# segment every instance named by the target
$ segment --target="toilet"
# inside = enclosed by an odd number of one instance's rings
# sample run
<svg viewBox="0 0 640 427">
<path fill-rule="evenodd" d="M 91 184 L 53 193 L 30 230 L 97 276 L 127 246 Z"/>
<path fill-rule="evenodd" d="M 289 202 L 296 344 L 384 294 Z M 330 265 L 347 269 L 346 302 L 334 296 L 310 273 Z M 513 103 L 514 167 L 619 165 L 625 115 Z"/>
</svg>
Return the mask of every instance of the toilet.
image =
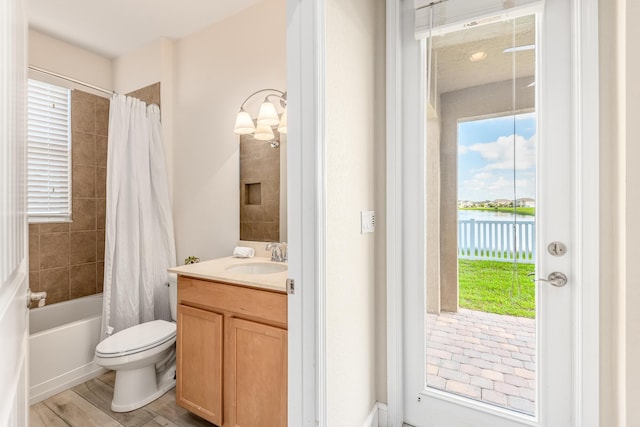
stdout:
<svg viewBox="0 0 640 427">
<path fill-rule="evenodd" d="M 174 321 L 156 320 L 136 325 L 111 335 L 97 345 L 94 359 L 95 363 L 105 368 L 116 371 L 113 400 L 111 406 L 113 412 L 128 412 L 139 408 L 158 398 L 175 386 L 175 360 L 177 289 L 177 277 L 174 273 L 170 273 L 169 285 L 171 316 Z"/>
</svg>

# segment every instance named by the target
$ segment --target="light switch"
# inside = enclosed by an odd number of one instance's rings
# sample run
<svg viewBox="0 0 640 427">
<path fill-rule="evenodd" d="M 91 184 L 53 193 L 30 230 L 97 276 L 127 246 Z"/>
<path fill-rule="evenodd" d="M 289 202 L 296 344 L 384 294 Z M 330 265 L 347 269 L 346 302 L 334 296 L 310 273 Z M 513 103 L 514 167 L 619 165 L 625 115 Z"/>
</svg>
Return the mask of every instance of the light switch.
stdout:
<svg viewBox="0 0 640 427">
<path fill-rule="evenodd" d="M 371 233 L 375 231 L 375 211 L 361 211 L 361 234 L 367 233 Z"/>
</svg>

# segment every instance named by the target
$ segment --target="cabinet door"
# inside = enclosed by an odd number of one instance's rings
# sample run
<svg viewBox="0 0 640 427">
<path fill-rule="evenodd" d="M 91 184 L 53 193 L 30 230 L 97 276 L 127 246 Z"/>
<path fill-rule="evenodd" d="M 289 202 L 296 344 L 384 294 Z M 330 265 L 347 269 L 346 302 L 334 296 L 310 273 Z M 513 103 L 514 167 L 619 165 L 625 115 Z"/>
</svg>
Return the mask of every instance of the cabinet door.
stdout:
<svg viewBox="0 0 640 427">
<path fill-rule="evenodd" d="M 188 410 L 217 425 L 222 425 L 222 370 L 223 316 L 216 313 L 194 308 L 180 304 L 178 308 L 176 400 L 178 404 Z"/>
<path fill-rule="evenodd" d="M 285 427 L 287 423 L 287 330 L 235 318 L 228 319 L 225 347 L 226 358 L 225 397 L 225 427 Z"/>
</svg>

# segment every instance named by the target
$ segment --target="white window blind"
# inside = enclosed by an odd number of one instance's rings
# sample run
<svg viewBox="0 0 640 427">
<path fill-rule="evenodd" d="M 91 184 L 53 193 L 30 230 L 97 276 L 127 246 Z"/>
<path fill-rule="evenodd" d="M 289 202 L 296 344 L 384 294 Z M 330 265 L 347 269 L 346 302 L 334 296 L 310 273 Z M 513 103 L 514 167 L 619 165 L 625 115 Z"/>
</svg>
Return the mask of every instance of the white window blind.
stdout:
<svg viewBox="0 0 640 427">
<path fill-rule="evenodd" d="M 432 36 L 440 35 L 471 27 L 497 22 L 530 13 L 541 4 L 540 0 L 455 0 L 414 0 L 415 16 L 415 36 L 417 40 Z"/>
<path fill-rule="evenodd" d="M 71 166 L 70 91 L 69 89 L 30 79 L 28 83 L 27 158 L 28 169 L 27 208 L 30 222 L 62 222 L 71 220 Z"/>
</svg>

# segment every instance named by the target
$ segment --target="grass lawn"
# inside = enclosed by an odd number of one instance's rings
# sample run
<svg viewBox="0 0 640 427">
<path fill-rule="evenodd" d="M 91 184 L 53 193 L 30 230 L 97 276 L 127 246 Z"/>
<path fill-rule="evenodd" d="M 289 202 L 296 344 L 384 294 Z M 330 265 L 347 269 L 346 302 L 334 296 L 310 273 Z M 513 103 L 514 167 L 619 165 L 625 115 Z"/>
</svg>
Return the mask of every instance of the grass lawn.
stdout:
<svg viewBox="0 0 640 427">
<path fill-rule="evenodd" d="M 534 272 L 534 264 L 518 264 L 518 273 L 515 277 L 513 271 L 514 267 L 513 263 L 505 262 L 469 260 L 459 260 L 459 305 L 463 308 L 492 313 L 531 318 L 535 318 L 535 284 L 527 274 Z M 520 286 L 520 294 L 518 294 L 518 279 Z"/>
<path fill-rule="evenodd" d="M 457 208 L 461 210 L 489 211 L 500 212 L 513 213 L 514 209 L 507 207 L 502 207 L 498 208 Z M 535 216 L 535 208 L 531 207 L 517 207 L 516 210 L 516 214 L 522 215 Z"/>
</svg>

